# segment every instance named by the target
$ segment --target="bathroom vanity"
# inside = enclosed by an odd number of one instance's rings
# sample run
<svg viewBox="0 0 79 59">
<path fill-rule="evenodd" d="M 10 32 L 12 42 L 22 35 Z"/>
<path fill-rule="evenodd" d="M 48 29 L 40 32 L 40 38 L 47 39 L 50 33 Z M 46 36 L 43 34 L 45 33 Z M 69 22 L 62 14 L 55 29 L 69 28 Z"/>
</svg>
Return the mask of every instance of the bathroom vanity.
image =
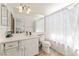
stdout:
<svg viewBox="0 0 79 59">
<path fill-rule="evenodd" d="M 3 56 L 31 56 L 39 54 L 39 36 L 31 35 L 25 36 L 27 35 L 21 34 L 14 34 L 13 37 L 9 38 L 5 38 L 4 40 L 4 38 L 0 38 L 0 55 Z"/>
</svg>

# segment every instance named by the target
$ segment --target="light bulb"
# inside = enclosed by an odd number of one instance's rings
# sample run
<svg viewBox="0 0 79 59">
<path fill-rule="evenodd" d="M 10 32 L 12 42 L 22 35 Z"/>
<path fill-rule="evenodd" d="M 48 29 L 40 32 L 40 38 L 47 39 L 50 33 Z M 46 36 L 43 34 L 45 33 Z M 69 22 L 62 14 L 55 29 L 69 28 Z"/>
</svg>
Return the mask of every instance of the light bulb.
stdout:
<svg viewBox="0 0 79 59">
<path fill-rule="evenodd" d="M 29 7 L 28 9 L 29 13 L 31 10 Z"/>
<path fill-rule="evenodd" d="M 28 14 L 32 11 L 31 10 L 29 7 L 27 10 L 27 14 Z"/>
<path fill-rule="evenodd" d="M 19 8 L 19 12 L 22 12 L 22 6 L 21 5 L 17 8 Z"/>
</svg>

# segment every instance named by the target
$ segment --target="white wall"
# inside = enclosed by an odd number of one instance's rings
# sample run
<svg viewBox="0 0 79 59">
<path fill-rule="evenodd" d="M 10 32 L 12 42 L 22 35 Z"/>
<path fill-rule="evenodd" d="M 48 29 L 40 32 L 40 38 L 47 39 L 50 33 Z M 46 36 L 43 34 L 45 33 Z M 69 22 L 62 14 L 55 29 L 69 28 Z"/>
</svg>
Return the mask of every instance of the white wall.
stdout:
<svg viewBox="0 0 79 59">
<path fill-rule="evenodd" d="M 11 29 L 11 13 L 12 12 L 8 11 L 8 31 L 12 30 Z"/>
<path fill-rule="evenodd" d="M 35 32 L 44 32 L 44 18 L 42 18 L 40 19 L 35 21 Z"/>
</svg>

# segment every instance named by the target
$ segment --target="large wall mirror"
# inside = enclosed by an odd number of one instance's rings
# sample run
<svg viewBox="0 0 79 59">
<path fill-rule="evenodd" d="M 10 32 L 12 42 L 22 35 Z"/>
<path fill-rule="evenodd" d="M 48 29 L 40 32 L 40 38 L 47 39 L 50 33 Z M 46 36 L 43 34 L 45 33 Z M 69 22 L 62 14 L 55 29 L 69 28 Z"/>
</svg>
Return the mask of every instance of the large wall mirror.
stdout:
<svg viewBox="0 0 79 59">
<path fill-rule="evenodd" d="M 6 35 L 6 34 L 8 27 L 8 11 L 6 6 L 2 4 L 1 5 L 1 29 L 0 29 L 2 34 Z"/>
<path fill-rule="evenodd" d="M 1 5 L 1 25 L 4 26 L 8 26 L 8 11 L 5 5 Z"/>
</svg>

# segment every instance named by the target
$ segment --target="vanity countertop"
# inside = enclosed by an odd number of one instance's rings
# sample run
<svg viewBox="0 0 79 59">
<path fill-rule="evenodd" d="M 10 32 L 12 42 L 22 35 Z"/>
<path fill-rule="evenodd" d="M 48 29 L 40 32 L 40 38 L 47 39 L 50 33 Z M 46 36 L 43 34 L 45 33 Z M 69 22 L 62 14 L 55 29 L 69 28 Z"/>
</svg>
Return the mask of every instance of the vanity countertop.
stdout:
<svg viewBox="0 0 79 59">
<path fill-rule="evenodd" d="M 13 37 L 9 38 L 4 38 L 0 37 L 0 43 L 4 43 L 16 41 L 25 40 L 35 38 L 39 38 L 39 36 L 33 35 L 27 35 L 27 36 L 23 34 L 14 34 Z"/>
</svg>

